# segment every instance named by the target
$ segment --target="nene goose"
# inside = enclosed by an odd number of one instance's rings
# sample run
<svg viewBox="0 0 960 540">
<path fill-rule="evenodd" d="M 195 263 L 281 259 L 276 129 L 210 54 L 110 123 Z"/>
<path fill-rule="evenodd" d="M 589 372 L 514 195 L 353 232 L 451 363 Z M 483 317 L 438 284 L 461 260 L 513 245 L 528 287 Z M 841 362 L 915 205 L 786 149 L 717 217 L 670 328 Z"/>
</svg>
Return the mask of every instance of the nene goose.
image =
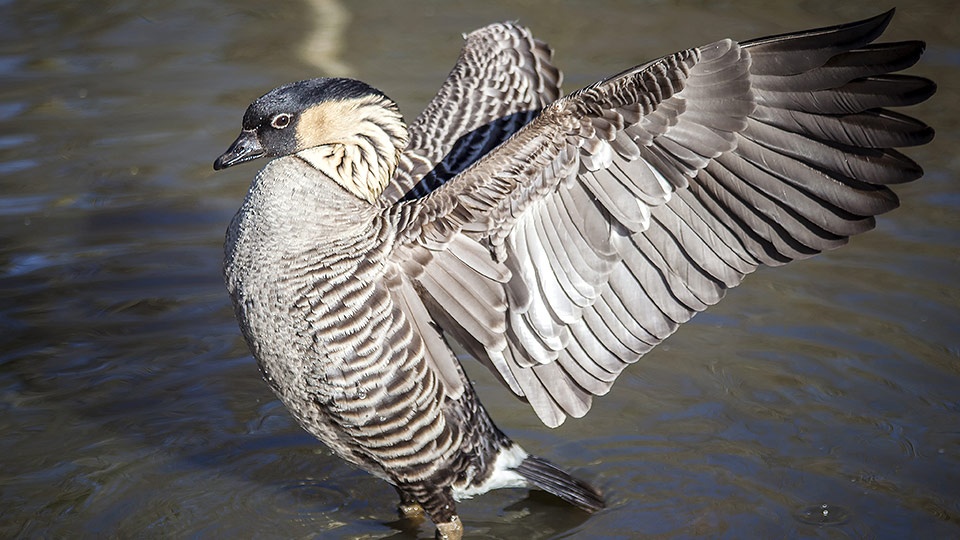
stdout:
<svg viewBox="0 0 960 540">
<path fill-rule="evenodd" d="M 604 507 L 600 492 L 512 442 L 491 421 L 445 339 L 456 339 L 552 427 L 588 411 L 593 397 L 607 393 L 619 373 L 762 264 L 779 265 L 837 247 L 874 226 L 874 217 L 899 204 L 887 185 L 918 179 L 922 169 L 892 148 L 925 144 L 934 134 L 924 123 L 883 108 L 916 104 L 934 94 L 934 83 L 919 77 L 888 74 L 914 65 L 925 47 L 921 41 L 874 44 L 892 18 L 892 11 L 860 22 L 742 42 L 727 39 L 653 60 L 561 98 L 551 48 L 515 24 L 494 24 L 471 33 L 449 77 L 423 113 L 407 128 L 395 103 L 378 90 L 353 79 L 321 78 L 284 85 L 255 100 L 244 113 L 241 135 L 213 165 L 217 170 L 262 157 L 272 158 L 254 180 L 226 235 L 225 277 L 243 333 L 267 382 L 300 424 L 340 456 L 395 486 L 405 515 L 428 515 L 442 539 L 463 536 L 454 501 L 504 487 L 539 487 L 591 513 Z"/>
</svg>

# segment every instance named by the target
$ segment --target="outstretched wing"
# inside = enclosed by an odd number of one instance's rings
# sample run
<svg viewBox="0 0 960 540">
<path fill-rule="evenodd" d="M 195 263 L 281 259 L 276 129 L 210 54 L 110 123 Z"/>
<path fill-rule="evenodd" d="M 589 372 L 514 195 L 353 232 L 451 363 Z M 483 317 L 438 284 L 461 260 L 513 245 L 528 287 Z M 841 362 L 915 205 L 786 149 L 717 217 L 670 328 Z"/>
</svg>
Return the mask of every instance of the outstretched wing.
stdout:
<svg viewBox="0 0 960 540">
<path fill-rule="evenodd" d="M 888 74 L 913 65 L 924 49 L 921 41 L 871 45 L 892 18 L 892 12 L 860 22 L 741 43 L 726 40 L 674 54 L 608 79 L 555 102 L 503 144 L 426 197 L 396 207 L 408 220 L 398 255 L 417 282 L 434 319 L 488 365 L 551 426 L 587 413 L 593 396 L 606 393 L 620 372 L 698 312 L 713 304 L 760 264 L 781 264 L 842 245 L 849 236 L 873 228 L 873 216 L 896 207 L 898 199 L 886 185 L 919 178 L 922 169 L 891 147 L 922 144 L 932 139 L 933 130 L 917 120 L 883 109 L 917 103 L 932 95 L 935 85 L 923 78 Z M 487 248 L 488 257 L 461 257 L 459 275 L 445 270 L 443 261 L 455 259 L 443 250 L 468 240 Z M 477 275 L 495 275 L 498 294 L 476 295 Z"/>
<path fill-rule="evenodd" d="M 534 39 L 529 30 L 512 23 L 499 23 L 484 27 L 465 36 L 465 43 L 456 64 L 437 94 L 420 115 L 409 127 L 410 138 L 394 178 L 383 194 L 385 201 L 392 203 L 404 197 L 415 198 L 422 196 L 457 174 L 501 143 L 537 115 L 542 108 L 559 97 L 562 74 L 552 63 L 552 51 L 545 43 Z"/>
</svg>

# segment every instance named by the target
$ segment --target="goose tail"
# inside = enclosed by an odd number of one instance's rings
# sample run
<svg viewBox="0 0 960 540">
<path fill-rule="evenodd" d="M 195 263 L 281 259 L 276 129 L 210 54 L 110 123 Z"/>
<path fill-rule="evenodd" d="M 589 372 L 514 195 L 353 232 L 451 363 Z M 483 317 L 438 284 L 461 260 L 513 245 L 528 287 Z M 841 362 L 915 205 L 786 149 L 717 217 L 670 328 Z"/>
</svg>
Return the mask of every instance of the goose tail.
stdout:
<svg viewBox="0 0 960 540">
<path fill-rule="evenodd" d="M 572 476 L 549 461 L 533 455 L 528 455 L 514 470 L 534 486 L 560 498 L 588 512 L 593 513 L 605 508 L 605 502 L 600 492 L 595 488 L 587 483 Z"/>
</svg>

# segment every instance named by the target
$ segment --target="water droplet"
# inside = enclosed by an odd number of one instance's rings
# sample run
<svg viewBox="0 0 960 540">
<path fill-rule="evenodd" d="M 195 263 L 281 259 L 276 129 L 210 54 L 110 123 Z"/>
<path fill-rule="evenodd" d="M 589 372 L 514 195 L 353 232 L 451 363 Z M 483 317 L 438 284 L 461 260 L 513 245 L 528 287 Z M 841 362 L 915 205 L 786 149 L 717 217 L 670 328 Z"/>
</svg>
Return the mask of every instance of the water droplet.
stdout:
<svg viewBox="0 0 960 540">
<path fill-rule="evenodd" d="M 825 503 L 806 507 L 799 510 L 794 514 L 795 518 L 804 523 L 822 526 L 833 526 L 840 525 L 847 522 L 850 518 L 850 511 L 842 507 Z"/>
</svg>

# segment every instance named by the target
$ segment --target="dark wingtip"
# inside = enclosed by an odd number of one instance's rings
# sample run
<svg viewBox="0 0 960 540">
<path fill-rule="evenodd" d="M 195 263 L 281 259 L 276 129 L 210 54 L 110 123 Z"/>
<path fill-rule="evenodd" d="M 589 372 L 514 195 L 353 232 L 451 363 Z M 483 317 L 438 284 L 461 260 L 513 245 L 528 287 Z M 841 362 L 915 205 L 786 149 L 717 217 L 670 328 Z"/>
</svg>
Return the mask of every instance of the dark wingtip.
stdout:
<svg viewBox="0 0 960 540">
<path fill-rule="evenodd" d="M 883 33 L 893 18 L 895 9 L 891 9 L 883 13 L 861 20 L 808 30 L 779 34 L 740 42 L 741 46 L 753 48 L 769 48 L 782 43 L 791 44 L 794 48 L 798 45 L 813 46 L 825 38 L 825 43 L 846 43 L 853 47 L 872 42 Z"/>
<path fill-rule="evenodd" d="M 593 513 L 604 509 L 606 505 L 601 493 L 594 487 L 581 480 L 577 479 L 550 462 L 536 456 L 530 455 L 514 470 L 537 487 L 570 503 L 589 513 Z"/>
</svg>

